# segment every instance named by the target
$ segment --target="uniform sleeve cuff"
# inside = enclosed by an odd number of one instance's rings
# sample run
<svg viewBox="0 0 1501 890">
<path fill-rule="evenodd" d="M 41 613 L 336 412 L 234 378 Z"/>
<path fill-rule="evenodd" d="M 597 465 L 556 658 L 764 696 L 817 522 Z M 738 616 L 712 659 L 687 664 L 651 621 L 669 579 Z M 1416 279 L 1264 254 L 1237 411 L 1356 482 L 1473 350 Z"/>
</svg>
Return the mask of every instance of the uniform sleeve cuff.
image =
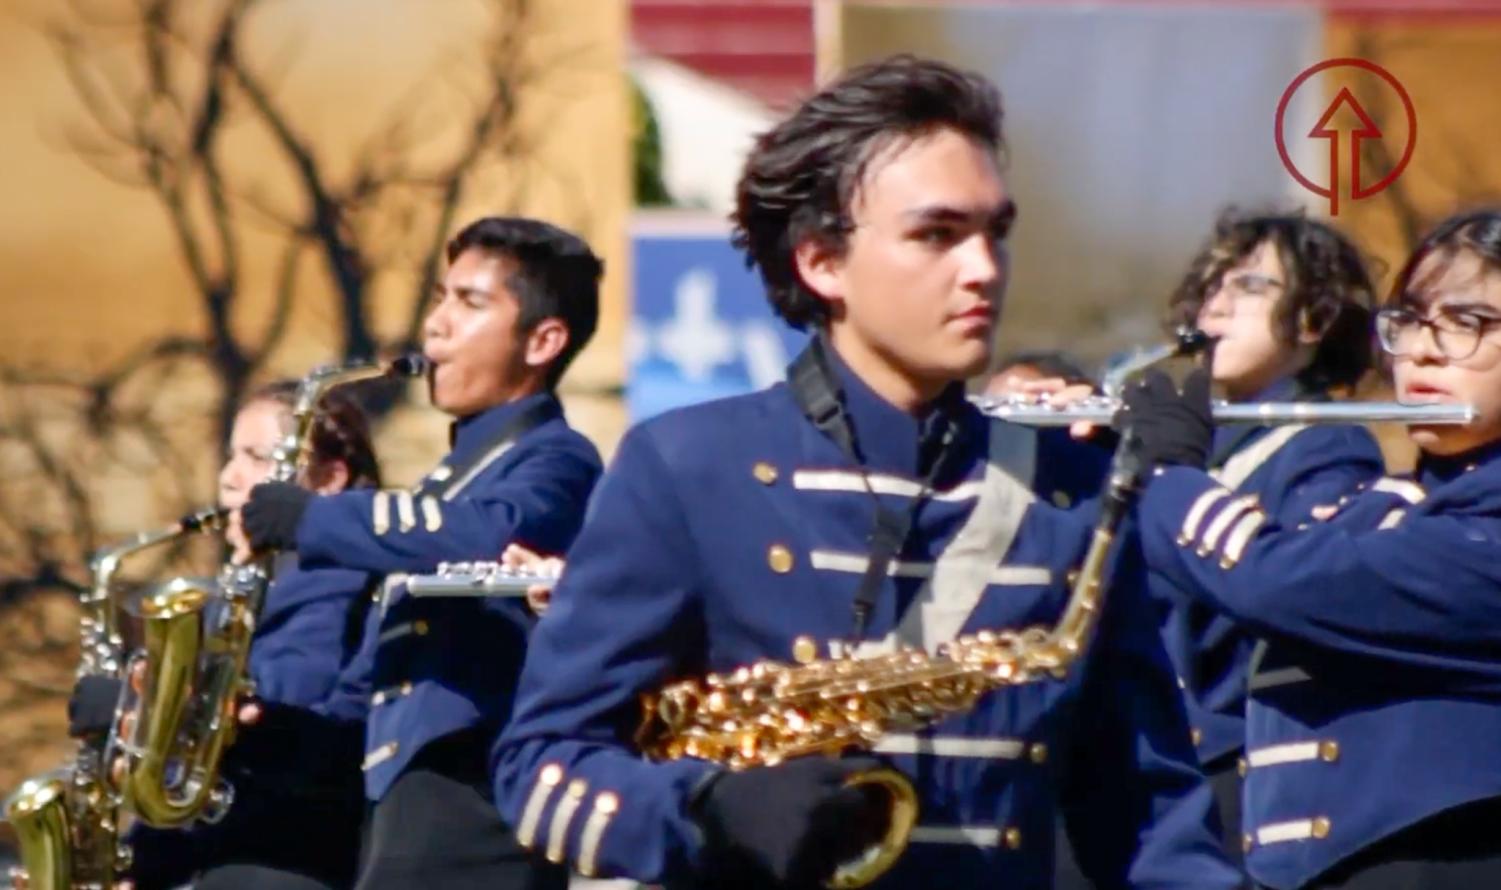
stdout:
<svg viewBox="0 0 1501 890">
<path fill-rule="evenodd" d="M 1247 544 L 1267 519 L 1255 495 L 1236 493 L 1224 487 L 1202 470 L 1173 466 L 1155 470 L 1141 501 L 1139 513 L 1148 563 L 1161 565 L 1171 562 L 1175 551 L 1189 549 L 1202 558 L 1215 558 L 1227 569 L 1238 562 Z"/>
</svg>

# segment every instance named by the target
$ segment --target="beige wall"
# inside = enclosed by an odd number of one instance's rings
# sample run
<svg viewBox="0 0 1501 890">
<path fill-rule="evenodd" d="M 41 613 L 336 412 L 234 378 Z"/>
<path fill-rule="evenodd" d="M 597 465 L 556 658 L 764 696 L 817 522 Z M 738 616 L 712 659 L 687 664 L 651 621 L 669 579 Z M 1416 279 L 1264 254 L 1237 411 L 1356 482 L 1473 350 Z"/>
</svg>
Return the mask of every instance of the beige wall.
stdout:
<svg viewBox="0 0 1501 890">
<path fill-rule="evenodd" d="M 0 0 L 0 313 L 0 372 L 85 377 L 112 367 L 146 343 L 169 335 L 200 336 L 207 319 L 161 204 L 145 190 L 112 181 L 80 159 L 76 138 L 90 129 L 78 95 L 43 32 L 73 7 L 116 11 L 138 5 L 131 0 Z M 584 233 L 607 261 L 607 278 L 600 331 L 564 384 L 573 419 L 608 449 L 620 431 L 624 414 L 612 394 L 621 381 L 628 259 L 625 223 L 630 189 L 624 61 L 625 4 L 595 0 L 531 0 L 533 37 L 523 51 L 541 75 L 517 97 L 524 165 L 501 160 L 494 145 L 481 152 L 473 187 L 455 212 L 455 225 L 486 212 L 519 212 L 543 216 Z M 394 119 L 407 126 L 409 167 L 418 170 L 446 160 L 463 140 L 475 97 L 487 92 L 480 61 L 497 2 L 406 0 L 271 0 L 253 5 L 238 43 L 334 186 L 347 184 L 362 145 Z M 166 459 L 135 435 L 89 445 L 82 397 L 68 389 L 31 388 L 25 403 L 0 379 L 0 431 L 30 416 L 49 447 L 79 466 L 104 540 L 159 524 L 181 500 L 209 502 L 219 453 L 212 418 L 217 393 L 211 378 L 189 363 L 168 373 L 143 375 L 120 396 L 119 406 L 151 407 L 174 433 L 177 457 Z M 76 628 L 69 600 L 52 597 L 0 616 L 8 631 L 0 662 L 0 739 L 10 756 L 0 771 L 0 793 L 12 786 L 20 771 L 63 754 L 61 698 L 76 659 Z M 242 201 L 249 196 L 285 212 L 304 213 L 291 163 L 242 100 L 229 106 L 220 158 L 235 195 L 243 266 L 233 322 L 239 335 L 254 343 L 267 327 L 285 235 Z M 358 217 L 361 242 L 377 268 L 369 305 L 377 334 L 396 339 L 412 318 L 421 245 L 409 232 L 436 228 L 432 197 L 398 189 Z M 336 355 L 339 328 L 335 291 L 321 257 L 310 251 L 301 262 L 288 334 L 258 376 L 295 375 Z M 391 482 L 409 483 L 446 449 L 446 419 L 422 404 L 398 409 L 378 431 L 378 446 Z M 67 534 L 67 512 L 32 456 L 0 435 L 0 509 L 20 512 L 50 539 Z M 184 30 L 197 34 L 225 4 L 220 0 L 184 0 Z M 0 580 L 23 567 L 17 539 L 0 522 Z M 98 56 L 118 84 L 139 76 L 140 57 L 123 53 Z M 70 575 L 79 576 L 80 548 L 64 541 Z M 185 63 L 178 75 L 191 84 L 202 67 Z M 200 199 L 187 208 L 197 224 L 207 218 Z M 45 747 L 20 751 L 10 743 L 24 737 Z M 210 242 L 209 263 L 221 260 Z"/>
<path fill-rule="evenodd" d="M 1436 18 L 1369 22 L 1333 20 L 1326 31 L 1325 52 L 1328 57 L 1360 56 L 1379 63 L 1394 75 L 1411 95 L 1418 121 L 1418 140 L 1409 166 L 1388 191 L 1342 208 L 1338 222 L 1354 234 L 1385 268 L 1383 282 L 1387 285 L 1412 246 L 1409 226 L 1415 223 L 1418 234 L 1454 211 L 1482 204 L 1501 205 L 1501 112 L 1501 17 L 1476 17 L 1451 22 Z M 1404 133 L 1398 109 L 1385 109 L 1383 95 L 1373 95 L 1370 80 L 1352 79 L 1352 90 L 1382 126 L 1393 154 L 1401 150 L 1396 139 Z"/>
</svg>

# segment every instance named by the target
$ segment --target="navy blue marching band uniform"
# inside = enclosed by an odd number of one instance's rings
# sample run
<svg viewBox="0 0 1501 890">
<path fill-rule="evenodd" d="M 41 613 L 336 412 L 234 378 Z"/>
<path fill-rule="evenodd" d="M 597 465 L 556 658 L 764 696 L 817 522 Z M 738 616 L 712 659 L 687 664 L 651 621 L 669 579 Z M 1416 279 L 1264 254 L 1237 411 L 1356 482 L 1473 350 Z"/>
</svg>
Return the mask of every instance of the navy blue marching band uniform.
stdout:
<svg viewBox="0 0 1501 890">
<path fill-rule="evenodd" d="M 420 880 L 437 887 L 494 885 L 487 866 L 501 858 L 524 870 L 526 859 L 493 807 L 486 763 L 490 743 L 506 721 L 533 620 L 521 598 L 411 598 L 400 581 L 404 575 L 434 572 L 440 562 L 494 558 L 515 541 L 544 552 L 562 552 L 573 542 L 601 464 L 595 447 L 567 424 L 555 396 L 539 393 L 455 422 L 451 453 L 412 490 L 349 492 L 312 499 L 297 528 L 297 551 L 304 566 L 340 565 L 388 574 L 382 593 L 370 610 L 359 667 L 324 710 L 332 717 L 367 721 L 363 762 L 365 794 L 373 804 L 360 887 L 409 886 Z"/>
<path fill-rule="evenodd" d="M 224 763 L 224 774 L 234 787 L 235 797 L 223 822 L 170 830 L 139 826 L 129 834 L 135 861 L 131 876 L 140 890 L 179 886 L 198 872 L 197 887 L 348 887 L 353 881 L 364 809 L 358 773 L 358 737 L 330 736 L 302 723 L 288 724 L 272 717 L 261 724 L 242 728 Z M 287 709 L 316 713 L 330 698 L 342 673 L 350 669 L 358 651 L 365 606 L 377 579 L 363 572 L 337 568 L 299 569 L 293 556 L 280 557 L 249 653 L 249 673 L 269 715 Z"/>
<path fill-rule="evenodd" d="M 1416 480 L 1381 479 L 1337 504 L 1333 517 L 1286 526 L 1192 468 L 1170 467 L 1159 472 L 1139 506 L 1148 561 L 1177 585 L 1268 641 L 1250 679 L 1244 797 L 1244 840 L 1248 870 L 1258 883 L 1276 890 L 1310 887 L 1419 887 L 1436 890 L 1501 886 L 1501 758 L 1496 757 L 1501 718 L 1501 449 L 1495 445 L 1461 459 L 1424 458 Z"/>
<path fill-rule="evenodd" d="M 1229 426 L 1216 428 L 1209 464 L 1210 474 L 1239 498 L 1253 500 L 1264 513 L 1289 526 L 1307 520 L 1315 508 L 1328 506 L 1383 473 L 1384 465 L 1379 447 L 1367 429 L 1353 425 L 1286 425 L 1282 426 Z M 1248 673 L 1256 641 L 1253 634 L 1213 607 L 1154 578 L 1153 590 L 1166 608 L 1163 626 L 1164 640 L 1184 688 L 1194 744 L 1216 790 L 1223 824 L 1229 834 L 1228 851 L 1237 859 L 1240 852 L 1238 758 L 1245 744 L 1245 714 Z M 1290 378 L 1258 394 L 1252 401 L 1307 400 L 1322 394 L 1310 394 Z"/>
<path fill-rule="evenodd" d="M 551 606 L 535 631 L 511 723 L 496 748 L 496 798 L 523 842 L 582 873 L 688 885 L 701 875 L 703 840 L 686 801 L 717 767 L 702 761 L 646 762 L 629 741 L 641 715 L 637 697 L 677 677 L 729 670 L 767 657 L 790 661 L 795 638 L 848 639 L 856 586 L 868 562 L 872 499 L 858 466 L 805 416 L 788 384 L 671 413 L 632 429 L 603 480 Z M 1103 887 L 1210 888 L 1238 886 L 1238 877 L 1219 853 L 1209 792 L 1195 766 L 1181 700 L 1139 577 L 1115 585 L 1101 634 L 1084 662 L 1066 677 L 992 693 L 971 711 L 918 734 L 887 734 L 876 749 L 915 781 L 922 809 L 908 849 L 878 887 L 1050 887 L 1054 813 L 1065 804 L 1088 871 Z M 867 619 L 877 649 L 898 641 L 930 648 L 963 632 L 1055 622 L 1092 528 L 1090 508 L 1071 503 L 1099 489 L 1102 455 L 1059 436 L 984 419 L 954 389 L 944 410 L 960 429 L 953 463 L 937 477 Z M 831 361 L 862 449 L 869 485 L 888 507 L 902 508 L 924 491 L 920 454 L 925 424 L 883 401 L 835 358 Z"/>
</svg>

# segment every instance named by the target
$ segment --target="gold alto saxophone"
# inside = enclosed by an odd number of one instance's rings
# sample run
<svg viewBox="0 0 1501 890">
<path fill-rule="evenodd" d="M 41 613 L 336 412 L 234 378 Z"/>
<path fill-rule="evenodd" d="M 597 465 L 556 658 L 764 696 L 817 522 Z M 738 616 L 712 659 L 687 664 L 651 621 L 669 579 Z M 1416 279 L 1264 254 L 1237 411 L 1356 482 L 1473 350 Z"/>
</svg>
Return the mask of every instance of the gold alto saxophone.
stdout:
<svg viewBox="0 0 1501 890">
<path fill-rule="evenodd" d="M 126 805 L 146 824 L 174 828 L 195 820 L 218 821 L 232 802 L 233 790 L 220 776 L 221 759 L 236 732 L 238 704 L 254 690 L 247 674 L 249 648 L 273 570 L 273 554 L 262 554 L 243 565 L 225 562 L 217 579 L 174 578 L 153 590 L 142 602 L 143 645 L 127 668 L 125 714 L 112 736 L 107 763 Z M 316 369 L 301 380 L 292 411 L 292 427 L 273 450 L 271 481 L 293 482 L 306 467 L 318 402 L 333 387 L 381 377 L 413 377 L 425 373 L 426 361 L 419 355 L 408 355 L 387 364 L 360 364 Z"/>
<path fill-rule="evenodd" d="M 775 765 L 789 758 L 871 748 L 886 732 L 915 730 L 947 716 L 968 711 L 988 692 L 1049 677 L 1063 677 L 1085 652 L 1096 631 L 1105 602 L 1105 575 L 1118 531 L 1140 487 L 1141 468 L 1129 429 L 1115 455 L 1091 540 L 1057 625 L 982 632 L 943 644 L 935 655 L 915 647 L 869 656 L 849 655 L 820 660 L 812 638 L 801 638 L 793 645 L 798 664 L 766 660 L 730 673 L 675 682 L 642 699 L 644 716 L 635 740 L 644 755 L 660 761 L 692 757 L 719 763 L 733 770 Z M 887 796 L 889 817 L 884 835 L 855 858 L 840 864 L 826 885 L 835 888 L 863 887 L 888 870 L 904 851 L 918 814 L 917 796 L 909 780 L 895 769 L 881 768 L 855 774 L 847 784 L 872 787 Z M 1194 331 L 1180 331 L 1176 342 L 1149 352 L 1116 372 L 1121 378 L 1165 359 L 1198 352 L 1208 341 Z"/>
<path fill-rule="evenodd" d="M 104 777 L 104 737 L 83 739 L 70 763 L 57 770 L 28 780 L 5 802 L 5 816 L 17 833 L 21 865 L 10 870 L 12 887 L 34 890 L 108 890 L 128 867 L 130 850 L 120 841 L 120 798 Z M 90 561 L 92 587 L 82 595 L 80 676 L 120 677 L 124 653 L 117 606 L 112 593 L 113 576 L 127 557 L 185 535 L 222 529 L 227 512 L 215 509 L 191 514 L 165 528 L 140 533 L 121 545 L 100 552 Z"/>
</svg>

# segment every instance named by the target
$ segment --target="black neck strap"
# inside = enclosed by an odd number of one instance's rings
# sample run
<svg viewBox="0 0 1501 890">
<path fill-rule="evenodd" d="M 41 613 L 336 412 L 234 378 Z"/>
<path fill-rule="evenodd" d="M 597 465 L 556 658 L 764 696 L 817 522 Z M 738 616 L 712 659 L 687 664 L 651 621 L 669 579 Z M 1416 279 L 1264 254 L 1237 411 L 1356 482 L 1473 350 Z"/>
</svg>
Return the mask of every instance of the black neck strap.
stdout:
<svg viewBox="0 0 1501 890">
<path fill-rule="evenodd" d="M 875 512 L 874 525 L 869 536 L 870 556 L 856 592 L 852 607 L 855 641 L 862 639 L 879 590 L 893 563 L 905 545 L 917 512 L 932 494 L 934 484 L 949 456 L 954 452 L 959 426 L 953 417 L 946 413 L 941 416 L 942 432 L 921 489 L 904 512 L 889 510 L 874 492 L 866 464 L 861 455 L 856 429 L 845 406 L 843 393 L 828 361 L 823 335 L 814 335 L 807 348 L 794 361 L 790 370 L 789 385 L 802 411 L 814 426 L 834 441 L 852 464 L 859 468 L 866 491 L 871 497 Z M 932 454 L 926 440 L 919 453 Z"/>
<path fill-rule="evenodd" d="M 464 459 L 449 463 L 450 472 L 439 481 L 426 477 L 418 487 L 417 494 L 443 494 L 453 485 L 462 480 L 484 460 L 506 445 L 513 443 L 560 414 L 557 402 L 554 398 L 540 400 L 509 419 L 488 438 L 469 449 Z M 451 443 L 454 437 L 452 431 L 450 435 Z"/>
</svg>

